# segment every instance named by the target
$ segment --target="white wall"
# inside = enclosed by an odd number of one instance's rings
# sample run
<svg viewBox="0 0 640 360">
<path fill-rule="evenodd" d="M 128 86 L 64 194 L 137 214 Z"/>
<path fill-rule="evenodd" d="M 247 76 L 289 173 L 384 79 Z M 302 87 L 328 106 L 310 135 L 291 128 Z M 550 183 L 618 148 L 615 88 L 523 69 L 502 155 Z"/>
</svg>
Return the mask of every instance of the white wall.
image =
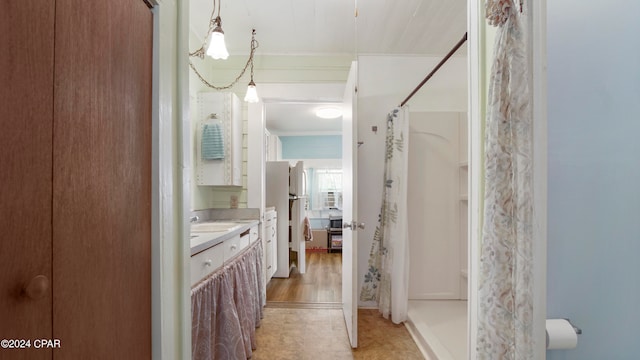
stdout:
<svg viewBox="0 0 640 360">
<path fill-rule="evenodd" d="M 191 155 L 191 164 L 196 164 L 195 157 L 197 153 L 196 148 L 198 144 L 196 140 L 196 134 L 197 126 L 200 116 L 197 103 L 198 93 L 204 91 L 214 91 L 203 84 L 199 79 L 193 70 L 189 69 L 189 94 L 190 116 L 190 125 L 191 147 L 190 151 Z M 213 201 L 213 188 L 208 186 L 198 186 L 194 180 L 192 188 L 191 199 L 192 209 L 197 210 L 209 208 L 214 206 Z M 204 76 L 209 79 L 211 78 L 211 69 L 207 66 L 201 66 L 207 62 L 197 59 L 190 59 L 196 65 L 199 72 Z M 193 31 L 189 31 L 189 49 L 196 49 L 201 45 L 201 41 Z M 191 172 L 192 179 L 196 179 L 196 169 L 193 165 Z"/>
<path fill-rule="evenodd" d="M 359 232 L 358 241 L 358 290 L 362 287 L 368 264 L 368 260 L 374 231 L 377 224 L 381 201 L 385 134 L 387 113 L 400 104 L 443 57 L 421 57 L 381 56 L 367 55 L 358 57 L 359 74 L 358 85 L 358 140 L 364 143 L 358 150 L 358 221 L 366 224 L 365 229 Z M 410 111 L 428 112 L 433 111 L 446 111 L 467 112 L 467 61 L 464 57 L 452 57 L 416 95 L 409 103 Z M 376 304 L 361 302 L 359 306 L 372 306 Z M 372 132 L 372 126 L 377 126 L 377 133 Z"/>
<path fill-rule="evenodd" d="M 255 72 L 254 77 L 259 97 L 263 97 L 265 93 L 269 93 L 273 97 L 278 88 L 278 84 L 303 84 L 308 83 L 325 84 L 332 89 L 332 84 L 345 83 L 352 57 L 347 55 L 327 56 L 292 56 L 260 55 L 259 50 L 254 59 Z M 248 108 L 246 102 L 242 102 L 243 138 L 243 185 L 241 189 L 230 187 L 194 187 L 193 204 L 193 209 L 212 208 L 230 208 L 230 196 L 239 196 L 239 207 L 247 207 L 247 175 L 248 147 L 256 144 L 249 144 L 248 137 Z M 227 85 L 234 81 L 248 60 L 246 55 L 232 56 L 225 60 L 213 60 L 207 57 L 203 60 L 192 58 L 195 66 L 205 77 L 210 82 L 217 86 Z M 190 90 L 191 102 L 195 102 L 195 97 L 198 91 L 215 91 L 202 83 L 190 68 Z M 248 72 L 238 83 L 226 91 L 234 92 L 240 99 L 244 98 L 249 78 Z M 192 34 L 190 47 L 192 51 L 201 45 L 200 40 Z M 196 107 L 192 105 L 192 119 L 197 119 Z M 282 94 L 286 93 L 286 88 L 282 88 Z"/>
</svg>

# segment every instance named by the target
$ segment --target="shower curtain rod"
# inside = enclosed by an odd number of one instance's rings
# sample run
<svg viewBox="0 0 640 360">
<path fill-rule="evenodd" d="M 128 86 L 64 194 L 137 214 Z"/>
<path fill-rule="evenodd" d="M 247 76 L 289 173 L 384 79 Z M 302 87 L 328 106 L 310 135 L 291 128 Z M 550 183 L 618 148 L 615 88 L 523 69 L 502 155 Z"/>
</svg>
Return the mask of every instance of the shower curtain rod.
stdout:
<svg viewBox="0 0 640 360">
<path fill-rule="evenodd" d="M 404 106 L 412 97 L 439 69 L 466 41 L 467 39 L 467 33 L 465 32 L 464 36 L 435 67 L 423 80 L 407 97 L 400 105 L 400 107 Z"/>
</svg>

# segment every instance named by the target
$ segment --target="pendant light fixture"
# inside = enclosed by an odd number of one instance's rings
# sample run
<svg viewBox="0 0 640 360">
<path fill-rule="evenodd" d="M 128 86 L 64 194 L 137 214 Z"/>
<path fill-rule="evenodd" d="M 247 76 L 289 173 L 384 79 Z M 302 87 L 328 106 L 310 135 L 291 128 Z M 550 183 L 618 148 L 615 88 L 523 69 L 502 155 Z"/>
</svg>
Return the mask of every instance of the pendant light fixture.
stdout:
<svg viewBox="0 0 640 360">
<path fill-rule="evenodd" d="M 218 4 L 218 15 L 213 22 L 214 27 L 209 37 L 209 42 L 206 54 L 214 59 L 227 59 L 229 55 L 226 46 L 224 39 L 224 32 L 221 26 L 221 19 L 219 15 L 220 10 L 219 7 L 219 1 Z M 214 1 L 214 10 L 215 8 L 215 0 Z"/>
<path fill-rule="evenodd" d="M 244 100 L 250 103 L 255 103 L 259 101 L 255 84 L 252 79 L 248 85 L 248 86 L 246 94 Z"/>
<path fill-rule="evenodd" d="M 209 24 L 209 30 L 206 39 L 209 39 L 197 50 L 190 53 L 190 57 L 197 57 L 204 60 L 205 54 L 210 56 L 215 59 L 227 59 L 229 54 L 224 43 L 224 33 L 221 26 L 220 9 L 220 0 L 213 0 L 214 5 Z M 249 58 L 242 71 L 231 84 L 224 86 L 216 86 L 207 81 L 197 69 L 191 61 L 189 63 L 190 67 L 204 84 L 209 87 L 216 90 L 227 90 L 233 87 L 245 73 L 249 66 L 251 67 L 250 74 L 251 75 L 246 94 L 244 100 L 251 103 L 259 101 L 255 83 L 253 78 L 254 72 L 254 59 L 255 51 L 259 45 L 255 38 L 256 30 L 252 29 Z"/>
<path fill-rule="evenodd" d="M 255 103 L 259 101 L 257 93 L 256 85 L 253 79 L 254 69 L 253 61 L 254 43 L 255 41 L 255 47 L 257 47 L 257 43 L 254 38 L 255 34 L 255 28 L 252 32 L 252 48 L 250 56 L 250 62 L 251 70 L 250 74 L 251 76 L 250 81 L 248 85 L 246 94 L 244 100 L 250 103 Z"/>
</svg>

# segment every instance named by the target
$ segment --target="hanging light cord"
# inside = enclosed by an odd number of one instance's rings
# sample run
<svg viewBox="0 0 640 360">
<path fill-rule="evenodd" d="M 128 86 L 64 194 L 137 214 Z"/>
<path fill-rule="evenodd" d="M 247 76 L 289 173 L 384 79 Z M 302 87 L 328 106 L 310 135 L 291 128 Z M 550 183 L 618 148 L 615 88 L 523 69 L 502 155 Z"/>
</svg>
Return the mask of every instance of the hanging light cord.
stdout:
<svg viewBox="0 0 640 360">
<path fill-rule="evenodd" d="M 258 46 L 258 44 L 254 37 L 255 33 L 255 29 L 254 30 L 253 28 L 252 33 L 251 51 L 249 60 L 251 68 L 250 71 L 250 81 L 255 87 L 255 84 L 253 84 L 254 66 L 253 59 L 253 54 L 255 50 Z M 237 81 L 236 82 L 240 79 L 239 78 L 235 80 Z M 255 48 L 254 45 L 254 41 L 255 43 Z M 243 74 L 239 75 L 242 76 L 242 75 Z M 246 70 L 246 65 L 245 68 Z"/>
<path fill-rule="evenodd" d="M 212 84 L 205 79 L 199 71 L 195 68 L 194 64 L 190 60 L 189 63 L 190 66 L 204 85 L 217 90 L 225 90 L 230 88 L 234 86 L 242 77 L 246 72 L 250 65 L 251 67 L 251 78 L 253 81 L 253 62 L 255 50 L 258 48 L 259 44 L 257 40 L 255 40 L 255 34 L 256 32 L 254 28 L 252 31 L 251 47 L 249 57 L 243 69 L 233 82 L 228 85 L 224 86 L 217 86 Z M 199 55 L 195 55 L 189 54 L 193 57 L 196 56 L 200 57 Z"/>
</svg>

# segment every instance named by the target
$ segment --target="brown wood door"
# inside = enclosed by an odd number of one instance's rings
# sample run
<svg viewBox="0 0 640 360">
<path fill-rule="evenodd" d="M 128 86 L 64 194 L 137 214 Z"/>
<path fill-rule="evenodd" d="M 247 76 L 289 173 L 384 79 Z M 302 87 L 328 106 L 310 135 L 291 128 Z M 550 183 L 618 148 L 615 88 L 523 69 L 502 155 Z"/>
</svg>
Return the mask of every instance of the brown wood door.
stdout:
<svg viewBox="0 0 640 360">
<path fill-rule="evenodd" d="M 76 0 L 0 0 L 0 339 L 30 339 L 30 349 L 0 349 L 0 359 L 151 359 L 151 145 L 152 33 L 152 14 L 141 0 L 114 0 L 99 2 Z M 34 339 L 58 339 L 60 346 L 56 349 L 36 349 Z"/>
<path fill-rule="evenodd" d="M 46 0 L 2 1 L 0 3 L 0 339 L 21 339 L 52 338 L 51 285 L 41 289 L 41 294 L 31 294 L 38 299 L 30 299 L 23 290 L 37 275 L 44 275 L 50 282 L 51 276 L 52 118 L 53 96 L 53 44 L 54 4 Z M 0 359 L 51 359 L 51 350 L 36 349 L 32 345 L 29 349 L 0 349 Z"/>
<path fill-rule="evenodd" d="M 141 0 L 84 1 L 80 0 L 56 0 L 53 189 L 53 337 L 61 340 L 62 347 L 54 352 L 54 359 L 151 359 L 151 112 L 153 19 L 151 12 Z"/>
</svg>

